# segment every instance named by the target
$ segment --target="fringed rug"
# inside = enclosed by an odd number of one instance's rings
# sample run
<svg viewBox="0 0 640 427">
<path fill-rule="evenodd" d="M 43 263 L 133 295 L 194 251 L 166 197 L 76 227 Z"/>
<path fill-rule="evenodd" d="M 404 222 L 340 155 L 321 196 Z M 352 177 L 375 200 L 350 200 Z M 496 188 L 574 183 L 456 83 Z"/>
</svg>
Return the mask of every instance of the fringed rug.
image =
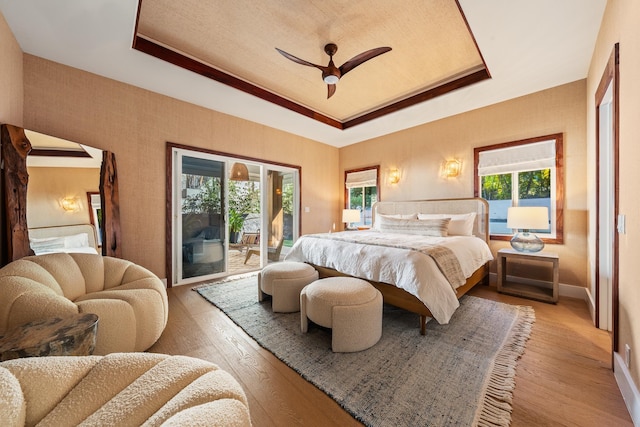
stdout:
<svg viewBox="0 0 640 427">
<path fill-rule="evenodd" d="M 331 348 L 331 330 L 311 325 L 308 334 L 300 333 L 300 313 L 272 313 L 270 300 L 257 302 L 257 276 L 197 287 L 195 290 L 221 310 L 262 346 L 332 398 L 359 421 L 369 426 L 509 426 L 511 417 L 511 401 L 514 388 L 516 363 L 523 352 L 535 318 L 533 308 L 524 306 L 515 306 L 470 296 L 462 297 L 460 307 L 446 326 L 433 321 L 428 321 L 426 336 L 420 335 L 417 315 L 388 306 L 384 308 L 382 338 L 376 345 L 365 351 L 354 353 L 332 353 Z"/>
</svg>

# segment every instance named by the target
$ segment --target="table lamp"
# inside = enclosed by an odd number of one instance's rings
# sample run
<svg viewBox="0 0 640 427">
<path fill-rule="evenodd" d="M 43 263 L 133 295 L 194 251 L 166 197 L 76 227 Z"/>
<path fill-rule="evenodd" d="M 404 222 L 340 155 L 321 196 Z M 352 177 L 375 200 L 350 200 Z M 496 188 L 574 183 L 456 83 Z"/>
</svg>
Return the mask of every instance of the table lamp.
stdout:
<svg viewBox="0 0 640 427">
<path fill-rule="evenodd" d="M 352 225 L 352 223 L 359 223 L 361 219 L 360 216 L 360 210 L 356 209 L 344 209 L 342 215 L 342 222 L 347 224 L 346 229 L 351 230 L 356 229 Z"/>
<path fill-rule="evenodd" d="M 522 252 L 539 252 L 544 248 L 544 244 L 540 238 L 529 230 L 549 230 L 548 207 L 509 207 L 507 214 L 507 228 L 517 229 L 511 241 L 511 246 L 516 250 Z"/>
</svg>

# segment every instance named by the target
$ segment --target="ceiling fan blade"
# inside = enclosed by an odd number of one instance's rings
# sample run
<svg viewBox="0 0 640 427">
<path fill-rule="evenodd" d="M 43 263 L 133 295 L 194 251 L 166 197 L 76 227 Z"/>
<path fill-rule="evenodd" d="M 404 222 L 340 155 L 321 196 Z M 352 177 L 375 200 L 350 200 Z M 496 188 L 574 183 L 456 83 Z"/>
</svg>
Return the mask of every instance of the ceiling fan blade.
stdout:
<svg viewBox="0 0 640 427">
<path fill-rule="evenodd" d="M 302 65 L 313 67 L 317 68 L 324 71 L 326 67 L 318 65 L 312 63 L 299 58 L 284 51 L 278 48 L 275 48 L 278 52 L 286 58 L 292 61 Z"/>
<path fill-rule="evenodd" d="M 328 94 L 327 99 L 328 99 L 335 93 L 336 89 L 336 85 L 334 84 L 329 84 L 327 85 L 328 89 Z"/>
<path fill-rule="evenodd" d="M 339 68 L 342 76 L 351 70 L 365 62 L 375 57 L 392 50 L 392 47 L 379 47 L 364 52 L 357 55 L 346 62 L 341 66 Z"/>
</svg>

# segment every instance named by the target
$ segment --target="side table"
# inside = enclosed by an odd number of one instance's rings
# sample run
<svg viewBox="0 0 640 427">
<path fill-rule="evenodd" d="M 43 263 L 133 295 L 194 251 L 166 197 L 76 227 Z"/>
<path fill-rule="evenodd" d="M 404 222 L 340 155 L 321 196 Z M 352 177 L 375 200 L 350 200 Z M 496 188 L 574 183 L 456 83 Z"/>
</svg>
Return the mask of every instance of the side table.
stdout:
<svg viewBox="0 0 640 427">
<path fill-rule="evenodd" d="M 18 327 L 10 331 L 4 336 L 0 338 L 0 361 L 26 357 L 49 356 L 70 356 L 91 355 L 95 347 L 98 319 L 97 315 L 90 313 L 82 313 L 62 318 L 50 318 L 31 322 Z"/>
<path fill-rule="evenodd" d="M 528 253 L 505 248 L 498 251 L 497 264 L 497 290 L 501 293 L 524 297 L 546 302 L 557 303 L 559 294 L 559 257 L 557 253 L 545 252 Z M 552 280 L 550 289 L 530 283 L 516 283 L 512 281 L 507 281 L 506 276 L 507 259 L 520 259 L 530 261 L 548 262 L 552 264 Z"/>
</svg>

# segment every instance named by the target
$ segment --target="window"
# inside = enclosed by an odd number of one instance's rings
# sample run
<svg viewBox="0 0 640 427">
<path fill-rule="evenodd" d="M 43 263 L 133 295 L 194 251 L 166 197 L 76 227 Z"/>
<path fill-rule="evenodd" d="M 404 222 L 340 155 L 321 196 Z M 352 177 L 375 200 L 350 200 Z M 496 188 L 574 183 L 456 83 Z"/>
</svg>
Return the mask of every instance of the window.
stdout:
<svg viewBox="0 0 640 427">
<path fill-rule="evenodd" d="M 546 206 L 549 210 L 549 230 L 533 230 L 547 243 L 563 243 L 563 161 L 562 133 L 540 137 L 482 147 L 474 149 L 474 165 L 475 169 L 474 190 L 475 197 L 484 197 L 489 203 L 489 221 L 491 240 L 509 240 L 514 231 L 506 227 L 507 209 L 512 206 Z"/>
<path fill-rule="evenodd" d="M 353 225 L 366 226 L 372 225 L 372 205 L 379 200 L 379 188 L 378 183 L 379 179 L 379 166 L 376 166 L 367 168 L 345 171 L 345 207 L 348 209 L 358 209 L 362 212 L 360 223 L 353 223 Z"/>
</svg>

